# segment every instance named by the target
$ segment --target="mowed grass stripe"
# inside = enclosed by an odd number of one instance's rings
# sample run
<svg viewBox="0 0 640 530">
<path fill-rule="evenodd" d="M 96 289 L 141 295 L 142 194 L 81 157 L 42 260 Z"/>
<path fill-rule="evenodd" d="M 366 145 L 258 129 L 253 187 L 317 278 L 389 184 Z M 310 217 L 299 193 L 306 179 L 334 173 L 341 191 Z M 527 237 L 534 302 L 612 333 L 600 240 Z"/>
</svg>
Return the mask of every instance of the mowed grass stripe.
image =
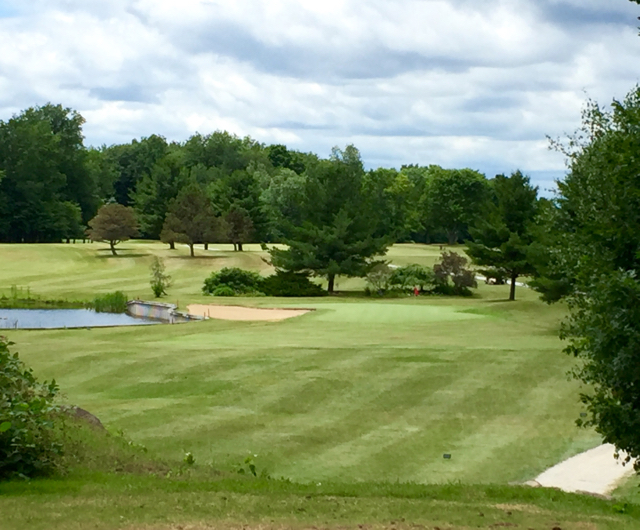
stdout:
<svg viewBox="0 0 640 530">
<path fill-rule="evenodd" d="M 397 466 L 402 468 L 402 475 L 417 481 L 433 481 L 435 476 L 444 477 L 452 473 L 462 480 L 473 482 L 484 482 L 497 476 L 499 481 L 509 481 L 518 478 L 532 478 L 528 471 L 515 475 L 510 472 L 518 460 L 533 460 L 528 469 L 540 469 L 540 453 L 559 455 L 566 449 L 561 437 L 567 426 L 577 414 L 578 408 L 575 398 L 573 416 L 569 414 L 554 426 L 543 421 L 548 432 L 554 427 L 555 444 L 537 443 L 538 418 L 554 414 L 561 400 L 571 399 L 576 387 L 565 381 L 560 370 L 541 381 L 532 375 L 540 360 L 534 352 L 522 352 L 522 362 L 502 361 L 511 368 L 497 381 L 497 385 L 486 385 L 466 394 L 464 400 L 457 400 L 449 405 L 437 407 L 440 413 L 437 417 L 431 410 L 425 415 L 440 420 L 430 424 L 430 441 L 437 441 L 437 450 L 417 439 L 408 438 L 387 449 L 403 457 Z M 379 454 L 371 458 L 375 465 L 376 458 L 388 462 L 388 455 Z M 516 454 L 509 452 L 509 448 L 519 446 L 522 450 Z M 454 455 L 450 461 L 445 461 L 442 456 L 445 452 Z M 539 395 L 554 396 L 543 401 L 535 400 Z M 492 406 L 494 401 L 504 404 L 498 411 Z"/>
<path fill-rule="evenodd" d="M 481 285 L 475 298 L 408 297 L 390 300 L 344 297 L 300 300 L 260 298 L 216 299 L 201 295 L 202 280 L 213 270 L 226 265 L 250 266 L 265 273 L 261 252 L 214 252 L 192 260 L 182 246 L 173 253 L 158 243 L 129 242 L 122 245 L 122 255 L 113 259 L 102 245 L 0 246 L 13 263 L 0 265 L 0 285 L 30 285 L 31 291 L 44 297 L 92 298 L 98 293 L 124 287 L 130 296 L 150 297 L 148 267 L 153 254 L 164 258 L 175 282 L 166 301 L 188 303 L 212 302 L 264 306 L 314 307 L 317 311 L 283 322 L 240 323 L 211 321 L 183 326 L 44 332 L 11 332 L 18 350 L 41 378 L 56 377 L 69 400 L 97 414 L 112 429 L 120 429 L 164 458 L 181 459 L 184 451 L 193 451 L 198 461 L 230 468 L 250 451 L 259 454 L 258 467 L 299 480 L 326 479 L 459 480 L 469 476 L 491 481 L 520 477 L 546 459 L 551 460 L 585 444 L 586 434 L 575 431 L 576 393 L 563 376 L 572 361 L 562 354 L 556 330 L 564 308 L 544 306 L 530 290 L 518 289 L 518 302 L 506 303 L 507 288 Z M 409 263 L 435 259 L 440 250 L 420 245 L 400 245 L 391 249 L 389 260 Z M 495 465 L 502 453 L 514 451 L 535 462 L 525 462 L 510 454 Z M 447 465 L 440 454 L 449 451 L 455 456 Z M 355 279 L 344 283 L 362 289 L 363 280 Z M 40 278 L 31 286 L 28 278 Z"/>
<path fill-rule="evenodd" d="M 305 444 L 304 451 L 308 456 L 301 462 L 296 461 L 294 467 L 309 468 L 313 461 L 321 462 L 320 469 L 316 469 L 315 473 L 333 473 L 332 466 L 338 468 L 349 467 L 341 472 L 349 474 L 366 468 L 365 463 L 371 463 L 377 453 L 381 461 L 370 466 L 385 478 L 396 479 L 404 474 L 406 468 L 415 468 L 417 464 L 400 445 L 421 445 L 422 449 L 437 446 L 446 449 L 456 437 L 464 435 L 465 430 L 472 428 L 463 418 L 469 414 L 488 419 L 479 401 L 492 392 L 515 367 L 509 362 L 494 362 L 487 373 L 487 361 L 474 361 L 459 372 L 459 377 L 451 377 L 451 367 L 422 365 L 420 368 L 406 367 L 404 375 L 398 370 L 390 371 L 388 380 L 391 384 L 382 391 L 373 384 L 369 385 L 372 398 L 367 400 L 353 401 L 353 409 L 348 415 L 336 417 L 332 426 L 323 426 L 332 434 L 327 437 L 334 445 L 317 454 Z"/>
</svg>

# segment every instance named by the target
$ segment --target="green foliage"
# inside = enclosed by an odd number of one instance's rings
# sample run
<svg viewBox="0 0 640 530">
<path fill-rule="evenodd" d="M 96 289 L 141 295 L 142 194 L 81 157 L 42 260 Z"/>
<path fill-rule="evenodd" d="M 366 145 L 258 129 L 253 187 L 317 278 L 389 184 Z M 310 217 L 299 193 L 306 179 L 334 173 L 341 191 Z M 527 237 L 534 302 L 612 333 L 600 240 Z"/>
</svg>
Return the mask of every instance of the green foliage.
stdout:
<svg viewBox="0 0 640 530">
<path fill-rule="evenodd" d="M 220 285 L 222 286 L 215 287 L 215 288 L 211 294 L 212 296 L 229 297 L 236 296 L 236 293 L 233 288 L 230 287 L 226 285 Z"/>
<path fill-rule="evenodd" d="M 203 289 L 203 294 L 218 296 L 229 296 L 261 292 L 261 287 L 263 279 L 258 272 L 244 270 L 236 267 L 230 268 L 225 267 L 219 271 L 211 273 L 209 277 L 205 279 Z M 220 294 L 219 288 L 228 288 L 233 294 Z M 226 293 L 230 291 L 223 291 Z"/>
<path fill-rule="evenodd" d="M 170 145 L 166 154 L 154 164 L 149 173 L 144 173 L 136 186 L 135 191 L 132 195 L 134 206 L 140 225 L 140 231 L 142 236 L 147 238 L 158 239 L 161 233 L 164 221 L 171 202 L 179 193 L 182 187 L 186 186 L 188 181 L 188 171 L 184 166 L 182 149 L 174 145 Z"/>
<path fill-rule="evenodd" d="M 157 256 L 154 256 L 150 267 L 151 278 L 150 281 L 151 288 L 156 298 L 166 295 L 166 289 L 170 287 L 172 283 L 170 275 L 166 274 L 166 268 L 163 260 Z"/>
<path fill-rule="evenodd" d="M 469 227 L 478 219 L 489 197 L 489 186 L 485 176 L 479 172 L 468 169 L 444 169 L 438 166 L 430 166 L 421 205 L 424 213 L 423 222 L 426 228 L 433 230 L 443 230 L 447 235 L 448 243 L 452 245 L 458 242 L 459 238 L 465 235 Z"/>
<path fill-rule="evenodd" d="M 554 145 L 569 157 L 570 172 L 564 181 L 558 184 L 559 194 L 556 207 L 551 211 L 547 252 L 549 265 L 546 270 L 547 287 L 563 295 L 562 286 L 567 293 L 572 314 L 563 327 L 562 336 L 571 342 L 565 351 L 580 361 L 572 374 L 588 387 L 581 397 L 590 415 L 584 424 L 594 426 L 604 439 L 627 453 L 633 459 L 640 457 L 640 334 L 640 206 L 640 88 L 635 87 L 622 102 L 614 101 L 609 112 L 590 102 L 584 112 L 582 128 L 564 144 L 557 141 Z"/>
<path fill-rule="evenodd" d="M 331 159 L 308 165 L 304 177 L 291 174 L 281 185 L 286 185 L 287 193 L 284 200 L 276 200 L 275 194 L 268 191 L 267 196 L 273 206 L 287 208 L 274 214 L 278 221 L 279 239 L 287 248 L 273 248 L 269 250 L 273 264 L 278 269 L 307 273 L 328 278 L 328 292 L 333 292 L 336 275 L 360 277 L 365 275 L 374 257 L 385 253 L 392 239 L 388 234 L 381 235 L 380 225 L 384 220 L 383 212 L 377 211 L 376 204 L 364 181 L 365 175 L 359 153 L 355 147 L 348 146 L 344 151 L 334 148 Z"/>
<path fill-rule="evenodd" d="M 390 280 L 392 276 L 392 270 L 387 263 L 383 262 L 374 265 L 369 271 L 366 276 L 368 292 L 376 293 L 379 295 L 383 294 L 390 288 Z"/>
<path fill-rule="evenodd" d="M 441 262 L 434 265 L 435 285 L 435 292 L 446 295 L 471 296 L 470 288 L 477 288 L 477 283 L 474 272 L 466 268 L 468 260 L 462 256 L 452 251 L 442 253 Z"/>
<path fill-rule="evenodd" d="M 108 241 L 113 255 L 117 255 L 115 248 L 116 245 L 133 237 L 138 234 L 138 227 L 134 209 L 115 203 L 111 203 L 102 206 L 95 217 L 89 221 L 90 228 L 88 231 L 89 237 L 94 241 Z"/>
<path fill-rule="evenodd" d="M 295 297 L 314 297 L 326 295 L 326 292 L 318 285 L 310 280 L 308 275 L 304 273 L 298 273 L 290 271 L 282 271 L 278 270 L 275 274 L 263 279 L 260 285 L 260 290 L 268 296 Z"/>
<path fill-rule="evenodd" d="M 202 188 L 197 183 L 192 183 L 182 189 L 178 195 L 171 203 L 163 226 L 162 235 L 163 242 L 180 242 L 188 245 L 190 249 L 190 255 L 194 258 L 194 244 L 199 243 L 209 243 L 221 240 L 224 236 L 226 228 L 222 220 L 215 215 L 211 202 L 206 196 Z"/>
<path fill-rule="evenodd" d="M 634 271 L 613 271 L 592 280 L 589 284 L 581 287 L 588 289 L 589 296 L 576 295 L 568 299 L 572 314 L 563 324 L 561 337 L 571 341 L 565 352 L 582 360 L 572 373 L 574 377 L 587 385 L 588 391 L 582 392 L 580 398 L 591 414 L 587 420 L 577 420 L 578 425 L 592 427 L 603 436 L 604 440 L 627 452 L 627 462 L 640 456 L 640 438 L 637 425 L 640 420 L 640 389 L 638 374 L 638 353 L 640 349 L 640 284 Z M 635 470 L 640 472 L 640 462 L 635 461 Z"/>
<path fill-rule="evenodd" d="M 254 459 L 258 455 L 249 455 L 244 459 L 242 463 L 236 465 L 236 473 L 243 475 L 247 475 L 250 474 L 257 478 L 257 468 Z"/>
<path fill-rule="evenodd" d="M 119 313 L 125 313 L 127 310 L 127 304 L 128 300 L 127 295 L 120 291 L 115 291 L 117 292 L 108 293 L 104 295 L 96 296 L 93 300 L 90 305 L 96 312 Z"/>
<path fill-rule="evenodd" d="M 0 121 L 0 205 L 0 242 L 56 242 L 65 237 L 75 237 L 78 228 L 95 214 L 97 207 L 95 184 L 89 177 L 86 167 L 82 130 L 84 119 L 76 112 L 58 105 L 48 104 L 42 107 L 29 108 L 6 122 Z"/>
<path fill-rule="evenodd" d="M 155 165 L 166 155 L 168 147 L 165 137 L 153 134 L 140 140 L 134 139 L 131 143 L 112 146 L 107 150 L 106 155 L 116 169 L 117 177 L 113 183 L 114 199 L 120 204 L 127 206 L 133 205 L 135 198 L 135 191 L 138 184 L 144 177 L 151 174 Z"/>
<path fill-rule="evenodd" d="M 227 238 L 234 246 L 234 250 L 243 251 L 243 244 L 251 242 L 254 235 L 254 229 L 253 222 L 248 211 L 243 208 L 233 205 L 224 217 L 227 227 Z"/>
<path fill-rule="evenodd" d="M 435 286 L 436 280 L 434 270 L 418 264 L 412 264 L 394 269 L 391 275 L 389 283 L 393 287 L 405 292 L 412 291 L 414 287 L 418 287 L 421 292 L 432 290 Z"/>
<path fill-rule="evenodd" d="M 183 461 L 187 466 L 192 466 L 194 465 L 196 460 L 194 456 L 191 452 L 185 452 L 184 456 Z"/>
<path fill-rule="evenodd" d="M 61 300 L 53 299 L 45 299 L 32 293 L 30 287 L 22 288 L 12 284 L 8 297 L 4 292 L 0 297 L 0 308 L 23 309 L 45 309 L 56 308 L 61 309 L 82 308 L 86 307 L 86 302 L 78 301 Z"/>
<path fill-rule="evenodd" d="M 9 347 L 13 344 L 0 335 L 0 480 L 15 477 L 28 477 L 50 473 L 55 467 L 63 449 L 55 437 L 54 422 L 58 409 L 52 402 L 59 391 L 55 381 L 38 383 L 32 371 L 24 366 L 17 353 L 11 354 Z"/>
<path fill-rule="evenodd" d="M 469 230 L 475 241 L 467 242 L 467 252 L 474 264 L 491 267 L 483 272 L 487 277 L 498 278 L 509 277 L 511 284 L 509 300 L 515 300 L 516 281 L 519 276 L 536 273 L 531 260 L 531 245 L 535 241 L 533 228 L 537 210 L 537 187 L 531 187 L 529 178 L 523 175 L 520 171 L 516 171 L 509 177 L 498 175 L 491 181 L 494 200 L 488 204 L 483 219 L 478 221 L 475 227 Z"/>
<path fill-rule="evenodd" d="M 378 219 L 376 235 L 389 237 L 394 241 L 400 241 L 406 238 L 410 232 L 420 227 L 419 202 L 420 196 L 414 182 L 406 175 L 393 169 L 380 168 L 366 173 L 363 180 L 364 193 L 369 199 Z"/>
</svg>

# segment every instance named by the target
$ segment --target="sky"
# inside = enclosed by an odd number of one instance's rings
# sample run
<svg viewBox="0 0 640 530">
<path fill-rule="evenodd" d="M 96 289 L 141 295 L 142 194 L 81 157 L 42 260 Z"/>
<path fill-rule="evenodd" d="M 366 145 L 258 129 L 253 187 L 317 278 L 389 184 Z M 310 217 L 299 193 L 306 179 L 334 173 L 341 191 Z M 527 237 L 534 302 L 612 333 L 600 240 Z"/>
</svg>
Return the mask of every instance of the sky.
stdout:
<svg viewBox="0 0 640 530">
<path fill-rule="evenodd" d="M 548 137 L 564 137 L 580 126 L 580 113 L 588 98 L 605 105 L 624 97 L 640 80 L 639 6 L 626 0 L 63 0 L 0 0 L 0 120 L 5 120 L 27 108 L 49 102 L 78 110 L 86 120 L 84 131 L 87 145 L 109 145 L 159 133 L 171 141 L 184 141 L 193 134 L 224 130 L 265 143 L 284 143 L 290 148 L 329 156 L 332 146 L 356 145 L 367 168 L 436 164 L 450 168 L 470 167 L 490 176 L 521 169 L 545 192 L 566 173 L 564 156 L 549 149 Z"/>
</svg>

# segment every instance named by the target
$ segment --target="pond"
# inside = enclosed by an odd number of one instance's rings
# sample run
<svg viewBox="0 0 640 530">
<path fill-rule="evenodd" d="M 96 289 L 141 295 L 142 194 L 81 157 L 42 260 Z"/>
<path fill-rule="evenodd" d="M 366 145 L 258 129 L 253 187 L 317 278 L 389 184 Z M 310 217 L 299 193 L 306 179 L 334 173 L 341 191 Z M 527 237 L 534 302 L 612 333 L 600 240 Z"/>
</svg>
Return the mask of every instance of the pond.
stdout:
<svg viewBox="0 0 640 530">
<path fill-rule="evenodd" d="M 85 309 L 0 309 L 0 329 L 47 329 L 101 327 L 160 324 L 160 321 L 133 317 L 127 314 L 101 313 Z"/>
</svg>

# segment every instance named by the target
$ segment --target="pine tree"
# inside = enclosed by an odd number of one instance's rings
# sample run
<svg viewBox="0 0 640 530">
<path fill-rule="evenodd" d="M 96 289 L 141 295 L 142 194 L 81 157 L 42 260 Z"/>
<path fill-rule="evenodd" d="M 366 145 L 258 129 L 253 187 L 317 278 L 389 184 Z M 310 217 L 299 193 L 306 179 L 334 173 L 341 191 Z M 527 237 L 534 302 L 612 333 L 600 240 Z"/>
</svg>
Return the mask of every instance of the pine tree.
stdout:
<svg viewBox="0 0 640 530">
<path fill-rule="evenodd" d="M 519 276 L 534 273 L 535 269 L 531 263 L 529 254 L 530 246 L 534 240 L 532 229 L 538 208 L 537 188 L 530 185 L 529 177 L 523 175 L 520 171 L 516 171 L 509 177 L 498 175 L 491 182 L 495 199 L 488 207 L 484 217 L 470 232 L 475 241 L 467 243 L 467 253 L 475 264 L 488 267 L 485 273 L 490 276 L 507 276 L 510 280 L 511 286 L 509 300 L 515 300 L 516 281 Z"/>
</svg>

